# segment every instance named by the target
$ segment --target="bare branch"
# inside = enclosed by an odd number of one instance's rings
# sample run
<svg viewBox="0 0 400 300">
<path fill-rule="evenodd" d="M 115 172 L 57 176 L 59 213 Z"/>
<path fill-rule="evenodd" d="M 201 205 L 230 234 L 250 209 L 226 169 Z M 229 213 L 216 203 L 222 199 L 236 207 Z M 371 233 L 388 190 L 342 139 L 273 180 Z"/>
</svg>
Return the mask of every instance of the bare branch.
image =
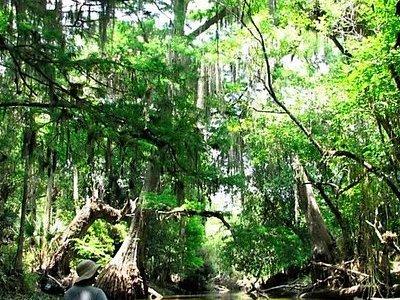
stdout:
<svg viewBox="0 0 400 300">
<path fill-rule="evenodd" d="M 374 224 L 367 220 L 364 221 L 369 225 L 374 228 L 375 233 L 377 236 L 380 242 L 383 244 L 385 243 L 384 239 L 383 239 L 382 235 L 378 229 L 376 223 L 376 219 L 374 223 Z"/>
<path fill-rule="evenodd" d="M 286 114 L 286 112 L 280 111 L 268 110 L 264 110 L 258 109 L 254 107 L 252 107 L 250 108 L 257 112 L 263 113 L 274 114 Z"/>
<path fill-rule="evenodd" d="M 358 276 L 367 277 L 367 278 L 371 276 L 368 274 L 353 270 L 338 266 L 329 264 L 322 262 L 318 262 L 312 261 L 311 263 L 316 266 L 337 270 L 342 272 L 347 273 L 353 274 Z"/>
<path fill-rule="evenodd" d="M 341 43 L 340 43 L 335 35 L 332 34 L 327 36 L 332 40 L 335 45 L 343 55 L 348 56 L 346 57 L 351 58 L 353 57 L 351 53 L 349 53 L 347 49 L 345 49 Z"/>
<path fill-rule="evenodd" d="M 211 18 L 206 21 L 196 29 L 186 36 L 190 39 L 194 39 L 213 25 L 222 19 L 226 16 L 228 11 L 227 8 L 223 8 L 222 10 L 218 12 Z"/>
<path fill-rule="evenodd" d="M 368 173 L 367 172 L 363 172 L 362 174 L 358 176 L 355 180 L 345 187 L 340 189 L 336 192 L 336 197 L 337 197 L 354 187 L 358 185 L 360 183 L 363 178 L 365 178 Z"/>
<path fill-rule="evenodd" d="M 177 215 L 194 216 L 198 216 L 207 217 L 205 218 L 213 217 L 219 219 L 224 225 L 228 230 L 231 230 L 231 225 L 225 220 L 224 215 L 226 215 L 226 213 L 219 211 L 196 210 L 184 209 L 182 209 L 178 207 L 178 208 L 174 209 L 170 211 L 158 211 L 158 214 L 163 215 Z"/>
</svg>

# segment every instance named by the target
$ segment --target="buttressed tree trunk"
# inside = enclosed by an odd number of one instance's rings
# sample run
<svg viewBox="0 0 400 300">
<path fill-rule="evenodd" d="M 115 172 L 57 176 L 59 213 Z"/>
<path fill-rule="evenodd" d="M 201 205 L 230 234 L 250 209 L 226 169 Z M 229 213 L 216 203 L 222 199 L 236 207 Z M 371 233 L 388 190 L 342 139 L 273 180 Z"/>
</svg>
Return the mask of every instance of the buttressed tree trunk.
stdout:
<svg viewBox="0 0 400 300">
<path fill-rule="evenodd" d="M 106 294 L 109 300 L 122 300 L 141 299 L 146 298 L 143 281 L 140 276 L 138 265 L 138 249 L 141 231 L 142 231 L 142 212 L 140 207 L 137 207 L 131 224 L 129 232 L 122 245 L 115 256 L 99 275 L 97 284 Z"/>
<path fill-rule="evenodd" d="M 132 220 L 128 234 L 116 255 L 104 269 L 98 277 L 97 285 L 104 290 L 107 295 L 108 299 L 114 300 L 118 300 L 122 299 L 126 300 L 147 298 L 150 295 L 152 299 L 157 298 L 161 298 L 161 295 L 147 286 L 146 280 L 146 276 L 144 268 L 144 258 L 145 230 L 144 226 L 147 217 L 141 207 L 140 203 L 138 203 Z M 160 170 L 157 164 L 155 155 L 145 171 L 145 178 L 142 192 L 156 192 L 158 188 L 160 176 Z M 143 193 L 139 198 L 139 202 L 143 199 Z"/>
<path fill-rule="evenodd" d="M 296 191 L 298 198 L 300 208 L 305 215 L 311 237 L 312 249 L 312 255 L 314 261 L 330 263 L 334 262 L 336 260 L 335 249 L 335 242 L 328 230 L 319 208 L 319 207 L 314 195 L 312 186 L 302 165 L 296 155 L 293 160 L 293 168 L 295 173 L 296 187 Z"/>
</svg>

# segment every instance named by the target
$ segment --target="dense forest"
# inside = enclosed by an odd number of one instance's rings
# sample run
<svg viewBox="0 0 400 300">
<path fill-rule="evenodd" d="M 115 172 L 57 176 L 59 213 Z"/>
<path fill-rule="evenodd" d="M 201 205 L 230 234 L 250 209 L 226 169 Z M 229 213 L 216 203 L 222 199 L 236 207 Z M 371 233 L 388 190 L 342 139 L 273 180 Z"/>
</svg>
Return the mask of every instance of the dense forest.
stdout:
<svg viewBox="0 0 400 300">
<path fill-rule="evenodd" d="M 109 299 L 137 299 L 172 294 L 195 294 L 242 289 L 254 298 L 269 295 L 315 297 L 392 297 L 400 294 L 400 249 L 397 236 L 400 228 L 400 2 L 387 0 L 0 0 L 0 299 L 51 299 L 62 294 L 73 283 L 75 267 L 81 259 L 92 259 L 102 267 L 95 285 L 103 289 Z"/>
</svg>

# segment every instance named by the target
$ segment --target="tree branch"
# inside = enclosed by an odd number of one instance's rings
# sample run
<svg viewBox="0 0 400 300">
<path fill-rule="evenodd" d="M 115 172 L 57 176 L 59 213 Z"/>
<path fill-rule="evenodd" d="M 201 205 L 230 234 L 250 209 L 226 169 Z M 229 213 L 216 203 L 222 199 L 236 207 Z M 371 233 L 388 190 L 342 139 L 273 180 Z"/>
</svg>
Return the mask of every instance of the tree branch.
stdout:
<svg viewBox="0 0 400 300">
<path fill-rule="evenodd" d="M 187 37 L 192 40 L 194 39 L 213 25 L 222 19 L 226 16 L 228 11 L 227 8 L 223 8 L 222 10 L 218 12 L 212 17 L 206 21 L 201 25 L 189 34 L 188 33 Z"/>
<path fill-rule="evenodd" d="M 335 45 L 340 51 L 341 53 L 349 58 L 351 58 L 354 56 L 350 53 L 349 53 L 337 39 L 337 37 L 335 35 L 331 34 L 332 35 L 328 35 L 328 38 L 332 40 Z"/>
<path fill-rule="evenodd" d="M 316 266 L 318 266 L 322 267 L 337 270 L 346 273 L 354 274 L 355 275 L 369 278 L 370 276 L 368 274 L 353 270 L 338 266 L 329 264 L 322 262 L 318 262 L 312 261 L 311 263 Z"/>
<path fill-rule="evenodd" d="M 369 172 L 384 180 L 389 187 L 398 199 L 399 201 L 400 199 L 400 190 L 391 178 L 380 170 L 366 161 L 364 159 L 349 151 L 343 150 L 331 150 L 326 152 L 327 155 L 333 157 L 345 157 L 350 159 L 356 162 L 361 165 Z"/>
<path fill-rule="evenodd" d="M 268 110 L 264 110 L 258 109 L 254 107 L 252 107 L 250 108 L 257 112 L 263 113 L 274 114 L 286 114 L 286 112 L 280 111 Z"/>
<path fill-rule="evenodd" d="M 358 176 L 355 180 L 345 187 L 342 188 L 336 191 L 335 196 L 337 197 L 359 184 L 362 179 L 366 177 L 367 173 L 368 172 L 363 172 L 362 174 Z"/>
<path fill-rule="evenodd" d="M 58 101 L 55 103 L 50 103 L 30 102 L 1 102 L 0 104 L 0 108 L 8 108 L 23 107 L 42 108 L 46 109 L 57 108 L 80 108 L 79 106 L 68 103 Z"/>
<path fill-rule="evenodd" d="M 195 216 L 199 216 L 208 218 L 213 217 L 219 219 L 224 225 L 228 230 L 231 230 L 231 225 L 226 221 L 224 217 L 224 213 L 219 211 L 193 210 L 187 209 L 183 209 L 179 207 L 169 211 L 158 211 L 158 214 L 163 215 L 176 215 Z"/>
<path fill-rule="evenodd" d="M 252 25 L 256 31 L 259 38 L 256 38 L 260 44 L 264 60 L 267 70 L 267 82 L 261 79 L 262 83 L 272 99 L 289 117 L 306 136 L 318 151 L 323 156 L 324 150 L 318 142 L 299 120 L 286 106 L 283 102 L 279 100 L 276 94 L 273 86 L 272 77 L 272 72 L 264 37 L 259 27 L 258 27 L 250 13 L 249 14 L 249 18 Z M 253 36 L 255 34 L 248 28 L 243 20 L 241 20 L 244 25 Z M 245 0 L 244 2 L 248 7 L 250 9 L 249 3 Z"/>
</svg>

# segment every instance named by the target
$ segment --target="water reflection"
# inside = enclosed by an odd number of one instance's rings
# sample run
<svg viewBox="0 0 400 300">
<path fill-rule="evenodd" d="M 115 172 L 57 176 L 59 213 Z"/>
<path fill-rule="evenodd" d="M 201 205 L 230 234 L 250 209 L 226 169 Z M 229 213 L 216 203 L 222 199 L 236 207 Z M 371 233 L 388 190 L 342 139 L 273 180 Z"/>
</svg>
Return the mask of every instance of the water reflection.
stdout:
<svg viewBox="0 0 400 300">
<path fill-rule="evenodd" d="M 211 294 L 191 295 L 182 295 L 166 296 L 165 295 L 163 299 L 167 299 L 174 300 L 178 299 L 183 300 L 183 299 L 194 300 L 211 300 L 215 299 L 228 300 L 251 300 L 251 298 L 247 295 L 243 293 L 225 293 L 221 294 Z"/>
</svg>

